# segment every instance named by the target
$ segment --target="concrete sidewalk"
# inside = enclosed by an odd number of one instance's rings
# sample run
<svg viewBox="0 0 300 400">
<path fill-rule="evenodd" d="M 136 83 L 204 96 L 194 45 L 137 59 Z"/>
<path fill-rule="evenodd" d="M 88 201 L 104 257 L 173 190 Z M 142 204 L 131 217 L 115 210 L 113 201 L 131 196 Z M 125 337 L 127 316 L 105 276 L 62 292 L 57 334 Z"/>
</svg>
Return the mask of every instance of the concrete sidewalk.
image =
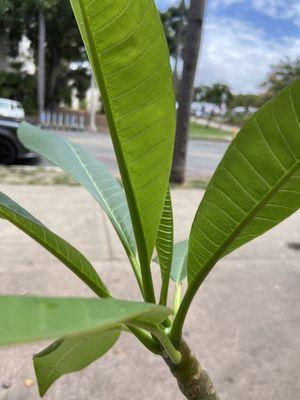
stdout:
<svg viewBox="0 0 300 400">
<path fill-rule="evenodd" d="M 267 234 L 222 260 L 210 275 L 196 298 L 188 318 L 185 335 L 193 350 L 209 371 L 222 400 L 295 400 L 299 398 L 300 378 L 300 252 L 294 249 L 296 243 L 300 243 L 300 217 L 298 213 Z M 121 298 L 140 299 L 139 293 L 125 255 L 109 223 L 93 199 L 80 187 L 48 186 L 17 186 L 1 185 L 1 190 L 19 202 L 55 232 L 75 245 L 91 260 L 114 295 Z M 48 400 L 179 400 L 183 398 L 169 372 L 161 360 L 149 353 L 130 335 L 124 333 L 117 345 L 103 358 L 82 372 L 64 377 L 51 388 L 44 399 Z M 53 257 L 9 223 L 0 220 L 0 293 L 72 296 L 88 296 L 93 295 L 79 280 Z M 41 343 L 25 346 L 0 350 L 0 400 L 37 400 L 38 396 L 31 359 L 33 355 L 47 345 Z M 187 238 L 192 219 L 202 194 L 198 189 L 175 189 L 173 193 L 175 217 L 176 241 Z M 152 266 L 157 283 L 159 276 L 158 267 Z M 33 386 L 27 380 L 33 378 Z"/>
</svg>

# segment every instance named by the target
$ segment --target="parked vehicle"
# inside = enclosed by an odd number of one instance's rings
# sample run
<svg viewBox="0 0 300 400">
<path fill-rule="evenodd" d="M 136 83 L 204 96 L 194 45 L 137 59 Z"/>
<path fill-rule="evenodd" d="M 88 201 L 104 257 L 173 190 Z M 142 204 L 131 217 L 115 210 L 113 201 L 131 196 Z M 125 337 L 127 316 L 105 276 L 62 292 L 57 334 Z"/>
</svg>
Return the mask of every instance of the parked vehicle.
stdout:
<svg viewBox="0 0 300 400">
<path fill-rule="evenodd" d="M 8 99 L 0 98 L 0 117 L 8 118 L 19 121 L 23 120 L 25 116 L 24 110 L 21 104 L 17 101 L 12 100 Z"/>
<path fill-rule="evenodd" d="M 0 164 L 4 164 L 7 165 L 15 163 L 17 159 L 26 158 L 34 158 L 38 156 L 31 152 L 24 147 L 18 139 L 17 134 L 17 130 L 19 126 L 20 122 L 12 120 L 8 118 L 0 118 Z"/>
</svg>

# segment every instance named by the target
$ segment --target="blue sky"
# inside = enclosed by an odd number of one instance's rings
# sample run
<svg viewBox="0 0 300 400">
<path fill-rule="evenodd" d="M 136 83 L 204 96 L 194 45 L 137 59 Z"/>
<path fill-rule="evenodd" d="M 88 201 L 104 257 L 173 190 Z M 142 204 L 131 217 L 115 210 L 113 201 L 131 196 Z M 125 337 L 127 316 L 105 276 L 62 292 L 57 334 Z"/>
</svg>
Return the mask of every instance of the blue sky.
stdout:
<svg viewBox="0 0 300 400">
<path fill-rule="evenodd" d="M 260 84 L 265 78 L 271 66 L 287 56 L 294 58 L 300 55 L 300 0 L 207 0 L 206 17 L 200 61 L 198 67 L 196 81 L 200 83 L 210 84 L 218 81 L 228 83 L 234 92 L 258 92 Z M 158 6 L 162 11 L 169 6 L 178 4 L 178 0 L 155 0 Z"/>
</svg>

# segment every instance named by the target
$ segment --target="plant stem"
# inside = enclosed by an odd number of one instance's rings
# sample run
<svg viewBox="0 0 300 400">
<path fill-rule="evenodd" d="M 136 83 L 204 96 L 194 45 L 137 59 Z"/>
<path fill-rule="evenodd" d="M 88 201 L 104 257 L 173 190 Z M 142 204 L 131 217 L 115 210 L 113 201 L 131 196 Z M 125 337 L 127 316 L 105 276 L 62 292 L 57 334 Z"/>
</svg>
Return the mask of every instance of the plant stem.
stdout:
<svg viewBox="0 0 300 400">
<path fill-rule="evenodd" d="M 182 336 L 182 332 L 183 326 L 187 313 L 192 301 L 200 286 L 210 271 L 211 268 L 203 268 L 199 276 L 190 283 L 181 303 L 177 313 L 175 317 L 173 325 L 169 336 L 173 344 L 178 348 L 181 342 Z"/>
<path fill-rule="evenodd" d="M 165 352 L 161 354 L 164 360 L 169 367 L 173 375 L 176 379 L 179 387 L 182 392 L 188 400 L 220 400 L 216 393 L 212 382 L 205 368 L 201 365 L 192 352 L 186 342 L 182 341 L 180 344 L 180 351 L 182 358 L 181 362 L 175 365 Z"/>
<path fill-rule="evenodd" d="M 154 289 L 153 282 L 150 265 L 150 262 L 148 258 L 146 245 L 144 247 L 144 242 L 142 247 L 143 248 L 139 248 L 139 257 L 140 261 L 142 278 L 144 291 L 144 298 L 146 302 L 155 303 L 156 303 Z"/>
<path fill-rule="evenodd" d="M 166 333 L 164 332 L 159 328 L 152 330 L 153 335 L 158 339 L 168 357 L 174 365 L 176 365 L 180 363 L 182 359 L 180 351 L 177 350 L 173 345 Z"/>
<path fill-rule="evenodd" d="M 141 343 L 149 350 L 153 353 L 156 354 L 160 354 L 161 352 L 160 347 L 155 343 L 150 334 L 146 331 L 142 330 L 142 329 L 131 326 L 128 326 L 128 330 L 132 332 Z"/>
<path fill-rule="evenodd" d="M 162 283 L 161 289 L 160 296 L 159 304 L 162 305 L 166 305 L 167 303 L 168 291 L 169 279 L 164 279 Z"/>
<path fill-rule="evenodd" d="M 139 262 L 136 257 L 136 256 L 132 254 L 128 254 L 128 257 L 132 267 L 137 281 L 142 295 L 144 299 L 144 291 L 142 278 L 141 269 Z"/>
</svg>

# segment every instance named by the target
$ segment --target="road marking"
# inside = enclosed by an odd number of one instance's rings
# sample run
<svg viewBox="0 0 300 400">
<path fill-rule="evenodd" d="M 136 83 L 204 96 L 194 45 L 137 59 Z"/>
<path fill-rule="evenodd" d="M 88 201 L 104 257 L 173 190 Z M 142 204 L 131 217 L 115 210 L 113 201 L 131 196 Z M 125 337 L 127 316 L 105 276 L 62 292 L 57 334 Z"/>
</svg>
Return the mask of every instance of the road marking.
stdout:
<svg viewBox="0 0 300 400">
<path fill-rule="evenodd" d="M 70 137 L 72 138 L 67 137 L 65 138 L 76 143 L 85 144 L 95 143 L 99 144 L 99 140 L 94 138 L 80 138 Z"/>
<path fill-rule="evenodd" d="M 220 159 L 222 156 L 223 155 L 219 155 L 203 152 L 197 152 L 193 151 L 188 153 L 189 156 L 200 157 L 198 156 L 203 157 L 204 157 L 216 159 Z"/>
</svg>

